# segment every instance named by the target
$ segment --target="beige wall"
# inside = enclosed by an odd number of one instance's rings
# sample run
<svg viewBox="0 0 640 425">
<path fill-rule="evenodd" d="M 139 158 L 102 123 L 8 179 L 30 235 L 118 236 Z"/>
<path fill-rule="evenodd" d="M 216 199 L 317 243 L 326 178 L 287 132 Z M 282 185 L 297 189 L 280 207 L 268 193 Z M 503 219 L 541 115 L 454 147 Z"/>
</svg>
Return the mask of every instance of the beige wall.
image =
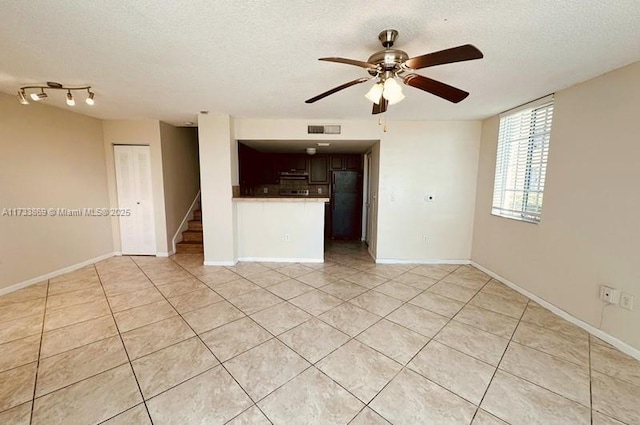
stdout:
<svg viewBox="0 0 640 425">
<path fill-rule="evenodd" d="M 490 215 L 499 119 L 494 117 L 483 122 L 472 259 L 476 262 L 576 317 L 638 349 L 640 344 L 640 269 L 637 264 L 640 257 L 640 227 L 638 216 L 640 209 L 640 142 L 637 121 L 640 116 L 640 62 L 556 93 L 542 219 L 538 225 L 521 222 Z M 602 325 L 600 319 L 604 303 L 598 299 L 598 289 L 603 283 L 635 295 L 635 311 L 628 311 L 616 306 L 605 307 Z"/>
<path fill-rule="evenodd" d="M 157 255 L 168 255 L 168 247 L 169 241 L 167 235 L 163 178 L 162 147 L 160 133 L 160 122 L 156 120 L 104 120 L 103 124 L 104 132 L 104 148 L 106 159 L 110 201 L 112 207 L 118 207 L 118 202 L 116 186 L 114 154 L 113 146 L 130 144 L 137 145 L 150 145 L 152 185 L 153 194 L 156 247 Z M 115 216 L 112 220 L 112 233 L 113 243 L 116 251 L 121 251 L 119 220 Z"/>
<path fill-rule="evenodd" d="M 108 207 L 109 203 L 101 121 L 58 108 L 32 103 L 27 106 L 19 104 L 14 96 L 0 94 L 0 209 L 23 207 L 61 208 Z M 0 291 L 5 288 L 112 252 L 111 223 L 108 217 L 14 217 L 0 216 Z"/>
<path fill-rule="evenodd" d="M 172 241 L 191 205 L 195 198 L 200 187 L 198 148 L 197 132 L 195 128 L 179 128 L 160 122 L 160 132 L 162 153 L 164 194 L 166 221 L 166 231 L 169 251 L 173 250 Z"/>
<path fill-rule="evenodd" d="M 368 188 L 370 204 L 370 214 L 368 226 L 369 238 L 369 251 L 374 257 L 377 250 L 377 225 L 378 221 L 377 217 L 378 207 L 379 170 L 380 144 L 378 141 L 372 148 L 369 154 L 371 158 L 371 165 L 369 170 L 370 176 L 370 184 Z"/>
<path fill-rule="evenodd" d="M 234 172 L 232 166 L 233 148 L 236 142 L 233 138 L 232 119 L 227 115 L 216 115 L 200 114 L 198 120 L 198 132 L 200 167 L 202 219 L 203 224 L 205 265 L 224 265 L 233 264 L 237 257 L 237 236 L 235 207 L 232 201 L 232 186 L 234 179 Z"/>
<path fill-rule="evenodd" d="M 374 148 L 374 166 L 379 172 L 373 176 L 372 188 L 377 194 L 373 217 L 372 250 L 379 261 L 402 262 L 469 261 L 471 254 L 477 168 L 481 123 L 477 121 L 449 121 L 437 122 L 415 121 L 388 121 L 386 133 L 374 117 L 369 120 L 275 120 L 235 119 L 235 136 L 241 140 L 270 140 L 274 139 L 293 140 L 318 140 L 324 138 L 334 140 L 381 140 Z M 307 124 L 341 124 L 341 135 L 307 135 Z M 435 196 L 434 202 L 426 203 L 423 198 L 430 193 Z M 422 240 L 427 235 L 427 244 Z"/>
<path fill-rule="evenodd" d="M 390 122 L 380 144 L 377 249 L 377 261 L 443 262 L 468 261 L 471 255 L 475 194 L 481 123 L 477 121 L 465 121 L 413 122 Z M 433 201 L 426 201 L 425 196 L 433 195 Z"/>
</svg>

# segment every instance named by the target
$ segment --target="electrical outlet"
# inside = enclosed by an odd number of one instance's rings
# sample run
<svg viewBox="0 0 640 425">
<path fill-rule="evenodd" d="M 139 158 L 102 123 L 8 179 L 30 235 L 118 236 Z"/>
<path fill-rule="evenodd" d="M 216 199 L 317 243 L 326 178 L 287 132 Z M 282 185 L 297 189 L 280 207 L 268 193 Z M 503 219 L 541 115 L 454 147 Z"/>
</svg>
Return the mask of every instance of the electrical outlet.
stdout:
<svg viewBox="0 0 640 425">
<path fill-rule="evenodd" d="M 317 190 L 317 192 L 318 194 L 322 194 L 323 192 L 322 187 L 318 187 Z"/>
<path fill-rule="evenodd" d="M 634 296 L 630 294 L 626 293 L 622 293 L 620 299 L 620 307 L 624 308 L 628 310 L 633 310 L 633 304 Z"/>
<path fill-rule="evenodd" d="M 610 304 L 618 304 L 620 297 L 620 291 L 616 289 L 604 285 L 600 287 L 600 299 Z"/>
<path fill-rule="evenodd" d="M 268 194 L 268 188 L 266 187 L 263 188 L 263 193 L 266 194 Z"/>
<path fill-rule="evenodd" d="M 291 237 L 290 234 L 285 234 L 283 238 L 283 239 L 285 242 L 289 242 L 291 241 Z"/>
<path fill-rule="evenodd" d="M 427 244 L 427 242 L 428 240 L 426 235 L 423 235 L 423 243 L 426 244 Z"/>
</svg>

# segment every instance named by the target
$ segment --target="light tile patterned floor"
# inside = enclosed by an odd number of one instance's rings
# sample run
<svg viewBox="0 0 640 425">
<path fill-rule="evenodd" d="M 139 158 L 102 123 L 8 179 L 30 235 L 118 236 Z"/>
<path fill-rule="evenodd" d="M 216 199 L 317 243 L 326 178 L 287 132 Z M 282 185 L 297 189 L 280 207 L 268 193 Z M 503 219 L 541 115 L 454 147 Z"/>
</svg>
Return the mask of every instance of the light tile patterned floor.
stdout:
<svg viewBox="0 0 640 425">
<path fill-rule="evenodd" d="M 116 257 L 4 296 L 0 298 L 0 424 L 217 424 L 350 425 L 405 424 L 471 425 L 640 424 L 640 363 L 564 320 L 470 266 L 440 265 L 376 265 L 358 243 L 334 243 L 327 251 L 325 264 L 242 263 L 228 268 L 202 266 L 201 255 L 181 255 L 170 258 Z"/>
</svg>

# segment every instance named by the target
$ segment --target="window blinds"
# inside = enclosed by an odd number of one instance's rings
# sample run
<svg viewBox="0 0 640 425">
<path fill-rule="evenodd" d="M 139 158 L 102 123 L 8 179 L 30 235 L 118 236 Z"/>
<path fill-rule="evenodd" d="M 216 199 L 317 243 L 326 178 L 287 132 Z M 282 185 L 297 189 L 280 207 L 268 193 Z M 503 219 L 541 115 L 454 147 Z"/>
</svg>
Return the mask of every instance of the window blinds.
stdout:
<svg viewBox="0 0 640 425">
<path fill-rule="evenodd" d="M 503 114 L 500 121 L 492 210 L 492 214 L 533 222 L 539 222 L 541 216 L 545 178 L 553 113 L 553 97 L 549 96 L 533 103 Z"/>
</svg>

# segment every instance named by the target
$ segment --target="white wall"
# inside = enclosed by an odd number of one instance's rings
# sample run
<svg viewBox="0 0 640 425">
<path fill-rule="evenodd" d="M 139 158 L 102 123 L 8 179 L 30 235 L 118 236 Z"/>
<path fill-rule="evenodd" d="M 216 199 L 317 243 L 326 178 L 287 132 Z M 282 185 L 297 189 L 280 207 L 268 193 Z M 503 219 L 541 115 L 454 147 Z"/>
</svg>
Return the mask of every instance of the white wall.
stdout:
<svg viewBox="0 0 640 425">
<path fill-rule="evenodd" d="M 196 196 L 200 187 L 198 148 L 197 132 L 195 128 L 180 128 L 161 122 L 160 129 L 162 153 L 164 197 L 165 201 L 166 229 L 168 246 L 164 249 L 170 252 L 174 249 L 172 243 L 173 239 Z"/>
<path fill-rule="evenodd" d="M 202 220 L 203 224 L 205 265 L 229 265 L 235 263 L 237 256 L 236 242 L 237 238 L 235 218 L 235 207 L 232 201 L 232 187 L 234 180 L 232 168 L 233 148 L 235 141 L 232 136 L 233 131 L 231 118 L 227 115 L 218 115 L 200 114 L 198 118 L 198 127 L 201 191 Z"/>
<path fill-rule="evenodd" d="M 497 116 L 483 122 L 472 260 L 593 326 L 602 330 L 640 350 L 640 269 L 637 265 L 640 255 L 640 227 L 638 219 L 640 208 L 640 143 L 637 121 L 640 116 L 640 62 L 556 93 L 542 219 L 538 225 L 511 220 L 490 215 L 499 120 Z M 635 312 L 612 306 L 605 308 L 601 327 L 600 320 L 604 303 L 598 299 L 598 289 L 603 283 L 635 295 Z"/>
<path fill-rule="evenodd" d="M 469 261 L 471 254 L 477 166 L 481 125 L 480 121 L 443 121 L 439 122 L 392 122 L 388 124 L 388 131 L 380 141 L 380 165 L 378 211 L 377 257 L 378 261 L 397 260 L 417 262 Z M 433 194 L 434 201 L 426 202 L 424 198 Z"/>
<path fill-rule="evenodd" d="M 234 202 L 237 208 L 238 250 L 238 259 L 248 261 L 311 262 L 322 262 L 324 255 L 324 202 L 315 202 L 310 199 L 306 202 L 292 202 L 300 199 L 277 201 L 271 199 L 264 202 L 259 202 L 238 200 Z M 289 240 L 285 240 L 285 235 L 289 235 Z"/>
<path fill-rule="evenodd" d="M 320 140 L 324 139 L 331 140 L 377 140 L 384 134 L 382 126 L 377 125 L 377 119 L 365 120 L 311 120 L 289 119 L 245 119 L 235 118 L 234 123 L 234 135 L 237 140 Z M 341 134 L 337 135 L 307 134 L 307 125 L 334 125 L 342 125 Z"/>
<path fill-rule="evenodd" d="M 408 261 L 417 262 L 470 260 L 478 157 L 481 123 L 477 121 L 424 122 L 420 121 L 388 121 L 386 133 L 373 117 L 369 120 L 283 120 L 235 119 L 235 135 L 239 140 L 264 139 L 315 140 L 325 139 L 338 140 L 379 140 L 379 158 L 377 206 L 376 213 L 377 223 L 374 227 L 372 250 L 379 261 Z M 341 124 L 342 135 L 307 135 L 307 124 Z M 426 204 L 423 199 L 426 194 L 433 194 L 436 200 Z M 423 235 L 427 235 L 427 243 L 423 243 Z"/>
<path fill-rule="evenodd" d="M 15 96 L 0 94 L 0 213 L 6 208 L 104 208 L 109 206 L 101 121 L 63 109 L 32 102 L 27 106 L 19 104 Z M 113 252 L 110 218 L 104 217 L 13 217 L 0 215 L 0 292 L 12 286 Z"/>
<path fill-rule="evenodd" d="M 103 124 L 104 132 L 104 148 L 106 159 L 110 203 L 113 208 L 118 207 L 115 172 L 115 166 L 113 145 L 150 145 L 152 187 L 153 195 L 156 247 L 158 255 L 168 255 L 168 243 L 166 222 L 163 175 L 162 150 L 160 131 L 160 122 L 156 120 L 104 120 Z M 113 242 L 116 251 L 121 251 L 119 219 L 114 216 L 111 221 L 113 230 L 112 234 Z"/>
</svg>

